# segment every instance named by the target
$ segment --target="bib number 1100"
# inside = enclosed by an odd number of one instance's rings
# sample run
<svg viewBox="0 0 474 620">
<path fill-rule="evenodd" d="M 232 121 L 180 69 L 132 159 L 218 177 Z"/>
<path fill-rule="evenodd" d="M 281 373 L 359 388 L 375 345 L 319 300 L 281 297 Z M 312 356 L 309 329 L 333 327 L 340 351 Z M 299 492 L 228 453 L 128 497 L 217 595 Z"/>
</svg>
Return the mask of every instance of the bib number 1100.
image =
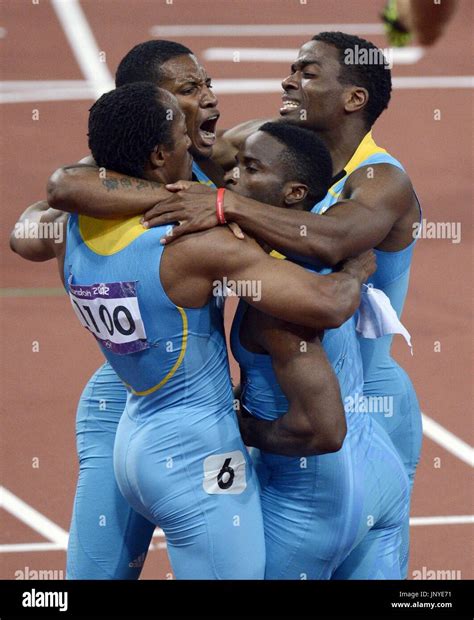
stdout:
<svg viewBox="0 0 474 620">
<path fill-rule="evenodd" d="M 108 349 L 119 354 L 133 353 L 148 347 L 145 330 L 138 303 L 135 281 L 94 285 L 77 285 L 69 284 L 70 299 L 76 315 L 83 326 L 87 329 Z"/>
</svg>

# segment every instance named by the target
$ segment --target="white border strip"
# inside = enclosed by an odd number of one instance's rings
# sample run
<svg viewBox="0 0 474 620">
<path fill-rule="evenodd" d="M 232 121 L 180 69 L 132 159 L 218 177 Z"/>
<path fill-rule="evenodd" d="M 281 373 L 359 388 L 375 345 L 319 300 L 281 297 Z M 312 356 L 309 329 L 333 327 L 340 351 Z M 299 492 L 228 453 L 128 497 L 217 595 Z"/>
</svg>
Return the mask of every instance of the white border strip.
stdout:
<svg viewBox="0 0 474 620">
<path fill-rule="evenodd" d="M 68 541 L 68 533 L 42 514 L 12 493 L 4 487 L 0 487 L 0 508 L 3 508 L 9 512 L 15 517 L 46 538 L 57 545 L 62 549 L 66 549 Z"/>
<path fill-rule="evenodd" d="M 6 544 L 0 545 L 0 553 L 22 553 L 26 552 L 59 551 L 64 551 L 64 547 L 55 543 L 47 543 L 41 542 L 39 543 L 28 543 L 10 544 Z"/>
<path fill-rule="evenodd" d="M 394 77 L 392 80 L 393 87 L 397 89 L 437 89 L 474 88 L 474 76 L 423 76 L 417 77 L 412 76 L 408 77 Z"/>
<path fill-rule="evenodd" d="M 105 62 L 100 62 L 100 51 L 88 22 L 78 0 L 52 0 L 52 5 L 61 24 L 76 59 L 86 79 L 93 88 L 96 97 L 114 88 L 114 81 Z"/>
<path fill-rule="evenodd" d="M 356 23 L 334 24 L 306 24 L 225 24 L 173 25 L 155 25 L 150 28 L 150 35 L 160 38 L 177 37 L 205 37 L 209 36 L 224 37 L 263 36 L 312 36 L 320 32 L 329 31 L 341 31 L 349 34 L 382 35 L 385 31 L 382 23 Z"/>
<path fill-rule="evenodd" d="M 273 48 L 227 47 L 213 47 L 205 49 L 203 53 L 203 58 L 208 61 L 251 62 L 255 62 L 292 63 L 297 58 L 298 48 Z M 402 48 L 388 48 L 388 54 L 385 54 L 393 64 L 397 65 L 415 64 L 424 56 L 424 50 L 422 47 L 413 46 Z M 238 60 L 236 60 L 236 54 L 238 54 Z"/>
<path fill-rule="evenodd" d="M 456 457 L 472 467 L 474 467 L 474 449 L 468 444 L 446 429 L 437 422 L 422 412 L 423 433 L 429 438 L 441 446 Z"/>
<path fill-rule="evenodd" d="M 426 526 L 472 524 L 474 523 L 474 515 L 457 515 L 453 516 L 414 517 L 410 518 L 410 526 Z M 29 543 L 7 544 L 0 545 L 0 553 L 19 553 L 36 552 L 63 551 L 65 550 L 63 546 L 56 543 L 41 542 L 39 543 Z M 166 542 L 152 542 L 149 547 L 149 551 L 159 550 L 163 550 L 167 547 Z M 153 539 L 164 536 L 162 531 L 158 527 L 153 536 Z"/>
<path fill-rule="evenodd" d="M 87 100 L 95 100 L 97 93 L 96 86 L 86 81 L 77 80 L 73 81 L 32 81 L 30 88 L 27 81 L 18 81 L 18 89 L 15 85 L 15 81 L 0 82 L 0 103 L 20 103 L 44 101 Z M 393 79 L 393 86 L 397 89 L 467 89 L 474 88 L 474 76 L 446 76 L 432 77 L 424 76 L 420 77 L 397 77 Z M 281 80 L 275 79 L 218 79 L 213 81 L 217 94 L 282 93 Z"/>
<path fill-rule="evenodd" d="M 410 526 L 415 526 L 448 525 L 469 524 L 474 524 L 474 515 L 454 515 L 452 516 L 444 516 L 422 517 L 414 517 L 410 518 Z"/>
<path fill-rule="evenodd" d="M 397 77 L 393 78 L 392 82 L 394 89 L 425 89 L 430 88 L 435 89 L 474 88 L 474 76 L 445 76 L 433 77 Z M 217 93 L 222 94 L 259 93 L 282 93 L 281 80 L 277 79 L 260 79 L 220 79 L 212 80 Z"/>
</svg>

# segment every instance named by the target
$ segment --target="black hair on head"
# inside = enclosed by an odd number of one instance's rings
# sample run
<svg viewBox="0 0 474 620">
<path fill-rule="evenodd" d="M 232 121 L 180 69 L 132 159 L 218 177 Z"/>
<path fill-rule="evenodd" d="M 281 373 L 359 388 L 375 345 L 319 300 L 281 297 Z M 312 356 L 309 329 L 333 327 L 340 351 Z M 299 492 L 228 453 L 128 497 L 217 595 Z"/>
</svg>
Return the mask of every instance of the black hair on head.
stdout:
<svg viewBox="0 0 474 620">
<path fill-rule="evenodd" d="M 312 131 L 289 123 L 279 122 L 267 122 L 258 129 L 270 135 L 284 145 L 283 159 L 285 168 L 285 181 L 295 181 L 303 183 L 309 187 L 308 196 L 305 205 L 309 208 L 324 198 L 331 184 L 332 174 L 332 162 L 330 154 L 325 144 Z"/>
<path fill-rule="evenodd" d="M 116 71 L 115 82 L 117 87 L 127 84 L 142 81 L 148 81 L 159 85 L 162 78 L 161 69 L 161 65 L 172 58 L 182 55 L 192 54 L 191 50 L 183 45 L 172 41 L 162 40 L 150 40 L 137 45 L 130 50 L 121 61 Z"/>
<path fill-rule="evenodd" d="M 391 78 L 391 73 L 388 62 L 383 55 L 382 51 L 372 43 L 356 36 L 339 32 L 323 32 L 314 36 L 311 40 L 322 42 L 335 47 L 339 50 L 340 71 L 339 80 L 342 84 L 348 84 L 365 87 L 369 94 L 368 101 L 363 111 L 366 123 L 369 129 L 383 111 L 387 108 L 390 100 L 392 87 Z"/>
<path fill-rule="evenodd" d="M 171 94 L 149 82 L 138 82 L 122 86 L 101 96 L 90 109 L 88 130 L 89 147 L 98 166 L 136 177 L 143 177 L 145 165 L 153 149 L 159 144 L 168 148 L 172 147 L 172 121 L 178 112 L 177 104 L 173 102 Z"/>
</svg>

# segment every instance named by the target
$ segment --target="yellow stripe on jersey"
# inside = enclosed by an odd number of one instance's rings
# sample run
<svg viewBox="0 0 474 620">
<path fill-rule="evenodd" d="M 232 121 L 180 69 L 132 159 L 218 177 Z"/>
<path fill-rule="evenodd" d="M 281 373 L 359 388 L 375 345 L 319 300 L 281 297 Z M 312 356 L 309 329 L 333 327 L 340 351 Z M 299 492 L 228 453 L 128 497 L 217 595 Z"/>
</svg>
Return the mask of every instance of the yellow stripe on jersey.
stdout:
<svg viewBox="0 0 474 620">
<path fill-rule="evenodd" d="M 344 168 L 345 176 L 349 175 L 368 157 L 377 153 L 387 153 L 387 151 L 376 144 L 372 136 L 372 132 L 370 130 L 364 137 L 357 148 L 352 157 Z M 333 196 L 338 197 L 341 192 L 335 192 L 333 188 L 340 182 L 338 181 L 329 189 L 329 193 Z"/>
<path fill-rule="evenodd" d="M 125 383 L 126 387 L 128 387 L 134 395 L 141 396 L 146 396 L 162 388 L 174 375 L 183 361 L 186 350 L 188 337 L 188 320 L 185 312 L 182 307 L 176 306 L 181 315 L 182 321 L 182 332 L 183 332 L 180 352 L 178 358 L 172 368 L 160 382 L 154 386 L 144 391 L 136 391 L 129 385 Z"/>
<path fill-rule="evenodd" d="M 276 250 L 272 250 L 269 255 L 274 258 L 281 259 L 286 259 L 286 256 L 285 256 L 277 251 Z"/>
<path fill-rule="evenodd" d="M 89 249 L 97 254 L 105 256 L 113 255 L 127 247 L 130 243 L 149 230 L 144 228 L 140 223 L 141 215 L 130 218 L 107 220 L 93 218 L 88 216 L 79 215 L 79 229 L 82 239 Z"/>
</svg>

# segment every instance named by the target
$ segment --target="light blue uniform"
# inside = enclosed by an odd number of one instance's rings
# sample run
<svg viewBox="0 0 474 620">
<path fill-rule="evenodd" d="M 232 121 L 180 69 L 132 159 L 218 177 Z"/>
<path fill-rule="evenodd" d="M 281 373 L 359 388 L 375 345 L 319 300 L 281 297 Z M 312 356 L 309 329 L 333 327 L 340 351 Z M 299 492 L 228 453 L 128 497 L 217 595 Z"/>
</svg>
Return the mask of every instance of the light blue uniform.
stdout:
<svg viewBox="0 0 474 620">
<path fill-rule="evenodd" d="M 378 339 L 359 338 L 364 370 L 364 397 L 388 397 L 392 399 L 392 414 L 377 413 L 373 416 L 386 430 L 399 454 L 406 469 L 412 490 L 416 468 L 420 458 L 422 438 L 422 428 L 421 413 L 414 388 L 407 374 L 391 356 L 390 352 L 393 336 L 389 335 Z M 416 240 L 402 250 L 394 252 L 375 250 L 377 261 L 377 270 L 369 280 L 375 287 L 385 292 L 400 318 L 408 289 L 411 261 Z M 369 133 L 364 138 L 345 169 L 347 174 L 333 185 L 324 199 L 311 210 L 320 215 L 337 203 L 349 175 L 357 168 L 381 164 L 391 164 L 403 170 L 402 165 L 383 149 L 377 146 Z M 402 568 L 402 576 L 406 577 L 408 565 L 409 541 L 409 515 L 405 523 L 401 556 Z"/>
<path fill-rule="evenodd" d="M 67 579 L 138 579 L 147 553 L 155 525 L 133 510 L 118 489 L 113 469 L 113 450 L 117 427 L 126 404 L 126 389 L 108 362 L 95 372 L 84 389 L 79 402 L 76 421 L 77 451 L 79 459 L 79 474 L 70 529 L 67 556 Z"/>
<path fill-rule="evenodd" d="M 335 453 L 302 458 L 282 456 L 256 451 L 254 456 L 262 487 L 261 500 L 264 519 L 267 556 L 266 579 L 400 579 L 399 555 L 402 529 L 408 505 L 408 482 L 402 463 L 384 430 L 369 417 L 355 412 L 347 412 L 347 434 L 341 450 Z M 276 419 L 288 411 L 288 403 L 277 382 L 269 355 L 251 353 L 241 345 L 239 336 L 241 323 L 247 304 L 240 302 L 232 329 L 231 342 L 233 353 L 241 368 L 241 402 L 250 413 L 258 418 L 269 420 Z M 361 393 L 363 385 L 362 368 L 353 318 L 339 328 L 326 331 L 323 346 L 338 378 L 343 402 Z"/>
<path fill-rule="evenodd" d="M 156 230 L 153 241 L 147 236 L 150 255 L 156 257 L 156 270 L 148 274 L 140 271 L 144 251 L 142 235 L 115 255 L 114 269 L 101 272 L 106 261 L 84 244 L 78 218 L 72 216 L 70 223 L 65 264 L 66 282 L 72 273 L 72 283 L 109 280 L 114 270 L 121 279 L 124 273 L 140 272 L 140 289 L 146 280 L 158 299 L 146 299 L 154 308 L 146 323 L 156 321 L 156 304 L 165 306 L 181 324 L 175 328 L 182 331 L 185 319 L 188 323 L 185 352 L 181 360 L 177 356 L 168 371 L 174 374 L 163 387 L 147 396 L 131 395 L 117 448 L 116 459 L 122 490 L 138 510 L 146 514 L 147 519 L 131 508 L 118 489 L 113 472 L 112 454 L 117 425 L 125 406 L 127 391 L 108 362 L 94 374 L 83 393 L 78 410 L 77 423 L 80 470 L 68 551 L 68 578 L 117 579 L 138 578 L 156 521 L 165 529 L 171 561 L 177 578 L 261 578 L 264 570 L 263 527 L 254 472 L 242 443 L 233 410 L 221 314 L 214 303 L 201 310 L 178 310 L 167 298 L 159 284 L 158 273 L 161 252 L 158 240 L 164 230 Z M 123 355 L 104 350 L 121 374 L 132 385 L 138 385 L 147 378 L 144 368 L 153 375 L 164 370 L 163 360 L 154 360 L 161 336 L 154 334 L 152 346 L 139 352 Z M 178 345 L 170 336 L 171 324 L 166 324 L 166 345 L 182 353 L 183 337 Z M 81 218 L 90 240 L 101 237 L 89 227 L 100 223 L 89 218 Z M 127 358 L 149 358 L 150 364 L 141 362 L 137 371 L 130 370 Z M 199 181 L 211 184 L 195 164 L 192 169 Z M 139 340 L 117 346 L 141 347 Z M 123 310 L 116 316 L 129 328 Z M 214 379 L 210 380 L 205 371 L 206 355 L 209 360 L 208 369 Z M 159 417 L 153 415 L 156 406 L 163 410 Z M 165 357 L 169 364 L 174 355 L 170 351 Z M 161 321 L 165 320 L 165 312 L 158 312 Z M 147 328 L 148 341 L 154 331 Z M 92 321 L 83 307 L 84 318 Z M 144 305 L 139 291 L 140 308 Z M 103 310 L 102 319 L 110 316 Z"/>
</svg>

